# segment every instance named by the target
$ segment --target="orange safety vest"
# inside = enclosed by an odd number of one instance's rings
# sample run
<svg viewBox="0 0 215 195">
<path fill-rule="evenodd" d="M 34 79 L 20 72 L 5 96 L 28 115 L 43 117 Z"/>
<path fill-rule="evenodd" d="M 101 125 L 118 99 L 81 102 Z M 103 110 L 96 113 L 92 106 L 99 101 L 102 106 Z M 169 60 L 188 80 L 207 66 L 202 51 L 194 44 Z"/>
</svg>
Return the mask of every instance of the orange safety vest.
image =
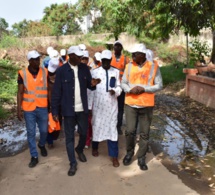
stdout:
<svg viewBox="0 0 215 195">
<path fill-rule="evenodd" d="M 129 61 L 127 57 L 123 55 L 122 54 L 119 61 L 117 61 L 115 56 L 113 53 L 112 57 L 111 66 L 115 67 L 115 68 L 119 69 L 120 73 L 120 79 L 121 81 L 124 72 L 125 66 Z"/>
<path fill-rule="evenodd" d="M 60 123 L 59 121 L 57 122 L 53 120 L 52 113 L 49 113 L 48 118 L 48 132 L 51 133 L 55 131 L 57 131 L 61 130 Z"/>
<path fill-rule="evenodd" d="M 126 70 L 127 80 L 129 84 L 130 87 L 132 88 L 139 85 L 140 86 L 153 86 L 154 84 L 154 80 L 157 70 L 158 66 L 157 63 L 153 63 L 149 61 L 147 61 L 142 68 L 138 67 L 138 66 L 135 62 L 131 62 L 126 66 Z M 145 107 L 154 106 L 155 102 L 154 97 L 155 97 L 154 93 L 149 93 L 145 92 L 143 93 L 138 95 L 134 94 L 126 93 L 125 102 L 125 104 L 130 105 L 142 106 Z"/>
<path fill-rule="evenodd" d="M 48 105 L 48 96 L 47 77 L 48 73 L 47 69 L 43 68 L 40 68 L 38 74 L 36 78 L 34 79 L 32 75 L 27 68 L 26 69 L 20 70 L 19 73 L 21 76 L 23 80 L 24 84 L 24 93 L 22 103 L 22 109 L 25 111 L 32 111 L 36 109 L 36 107 L 47 107 Z"/>
</svg>

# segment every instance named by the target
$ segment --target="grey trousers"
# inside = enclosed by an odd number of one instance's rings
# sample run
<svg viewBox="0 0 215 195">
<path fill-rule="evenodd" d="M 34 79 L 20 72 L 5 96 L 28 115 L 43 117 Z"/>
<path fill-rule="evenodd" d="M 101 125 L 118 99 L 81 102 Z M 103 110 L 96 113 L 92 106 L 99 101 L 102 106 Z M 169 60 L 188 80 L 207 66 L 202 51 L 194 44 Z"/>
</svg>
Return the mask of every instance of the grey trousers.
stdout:
<svg viewBox="0 0 215 195">
<path fill-rule="evenodd" d="M 139 148 L 137 154 L 137 158 L 144 158 L 148 149 L 148 144 L 150 128 L 151 123 L 153 114 L 153 107 L 135 108 L 125 104 L 126 129 L 125 133 L 126 139 L 126 146 L 127 154 L 132 155 L 134 154 L 135 147 L 136 141 L 136 122 L 138 118 L 139 128 L 140 137 L 139 142 Z"/>
</svg>

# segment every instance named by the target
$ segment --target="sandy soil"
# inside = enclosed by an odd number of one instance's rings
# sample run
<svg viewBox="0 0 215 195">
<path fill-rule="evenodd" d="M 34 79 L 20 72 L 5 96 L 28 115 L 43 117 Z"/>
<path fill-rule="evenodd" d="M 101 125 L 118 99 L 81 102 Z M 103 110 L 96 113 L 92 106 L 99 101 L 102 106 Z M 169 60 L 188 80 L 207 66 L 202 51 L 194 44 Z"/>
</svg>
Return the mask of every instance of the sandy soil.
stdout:
<svg viewBox="0 0 215 195">
<path fill-rule="evenodd" d="M 67 172 L 69 168 L 69 163 L 66 151 L 64 138 L 61 138 L 55 142 L 55 148 L 47 151 L 49 152 L 48 157 L 39 157 L 39 163 L 34 169 L 28 168 L 30 157 L 29 151 L 27 150 L 13 157 L 3 158 L 0 159 L 0 191 L 1 195 L 36 195 L 40 194 L 53 195 L 62 194 L 67 195 L 71 194 L 76 195 L 88 194 L 97 195 L 125 195 L 129 194 L 140 195 L 158 195 L 162 194 L 166 195 L 199 194 L 183 184 L 181 180 L 175 175 L 169 172 L 151 152 L 147 154 L 148 171 L 141 171 L 138 166 L 136 156 L 134 156 L 132 164 L 127 167 L 123 166 L 122 161 L 123 157 L 125 154 L 125 140 L 124 136 L 120 136 L 119 141 L 119 153 L 120 167 L 114 168 L 108 155 L 106 142 L 102 142 L 100 145 L 100 157 L 93 157 L 91 154 L 91 149 L 86 149 L 85 152 L 88 161 L 85 163 L 78 161 L 78 169 L 75 176 L 71 177 L 67 176 Z M 76 143 L 78 138 L 76 135 Z"/>
</svg>

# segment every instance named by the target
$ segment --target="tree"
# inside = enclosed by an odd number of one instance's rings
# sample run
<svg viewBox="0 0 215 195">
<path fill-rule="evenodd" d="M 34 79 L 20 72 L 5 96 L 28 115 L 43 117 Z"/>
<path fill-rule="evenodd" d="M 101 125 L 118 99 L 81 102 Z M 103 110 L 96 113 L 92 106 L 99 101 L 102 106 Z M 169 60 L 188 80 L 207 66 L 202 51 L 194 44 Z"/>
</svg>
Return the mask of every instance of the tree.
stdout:
<svg viewBox="0 0 215 195">
<path fill-rule="evenodd" d="M 8 24 L 4 18 L 0 18 L 0 36 L 1 38 L 2 34 L 7 32 L 7 29 L 9 25 Z"/>
<path fill-rule="evenodd" d="M 14 35 L 18 37 L 26 37 L 27 35 L 28 30 L 28 26 L 30 22 L 31 21 L 27 21 L 25 18 L 24 20 L 18 23 L 13 24 L 12 27 L 13 31 L 12 29 Z"/>
<path fill-rule="evenodd" d="M 171 33 L 176 33 L 180 30 L 183 30 L 186 35 L 188 34 L 192 36 L 196 36 L 200 34 L 200 30 L 204 28 L 209 28 L 212 30 L 213 38 L 213 47 L 211 57 L 212 62 L 215 63 L 215 17 L 214 13 L 215 7 L 215 1 L 213 0 L 159 0 L 155 0 L 155 5 L 152 10 L 156 19 L 156 25 L 162 29 L 166 29 L 163 31 L 166 33 L 161 33 L 162 36 L 165 36 Z"/>
<path fill-rule="evenodd" d="M 9 25 L 8 24 L 4 18 L 0 18 L 0 30 L 5 30 L 6 32 L 6 28 L 7 29 Z"/>
<path fill-rule="evenodd" d="M 49 7 L 46 7 L 44 10 L 44 14 L 45 14 L 42 20 L 45 23 L 51 28 L 51 34 L 54 35 L 61 35 L 74 34 L 78 32 L 80 32 L 79 26 L 76 21 L 76 20 L 74 19 L 79 18 L 78 13 L 76 9 L 76 5 L 73 5 L 68 3 L 65 3 L 61 4 L 53 4 Z"/>
<path fill-rule="evenodd" d="M 46 23 L 39 21 L 30 21 L 28 25 L 27 30 L 26 36 L 29 37 L 33 37 L 48 36 L 51 34 L 51 29 Z"/>
<path fill-rule="evenodd" d="M 128 11 L 128 3 L 127 5 L 128 0 L 114 0 L 110 1 L 96 0 L 98 1 L 90 0 L 79 0 L 79 8 L 83 14 L 90 15 L 91 15 L 91 11 L 95 11 L 100 10 L 102 14 L 102 16 L 101 17 L 96 19 L 93 23 L 94 24 L 92 30 L 96 31 L 97 32 L 102 32 L 107 31 L 112 33 L 116 40 L 118 39 L 119 35 L 123 32 L 125 32 L 125 28 L 128 20 L 130 16 L 129 15 L 127 11 Z"/>
<path fill-rule="evenodd" d="M 99 9 L 102 13 L 102 23 L 101 27 L 105 27 L 111 31 L 114 35 L 116 39 L 117 39 L 121 32 L 127 32 L 138 37 L 139 37 L 143 34 L 148 37 L 156 39 L 168 40 L 170 34 L 177 34 L 179 30 L 183 30 L 186 35 L 196 36 L 200 34 L 200 30 L 204 28 L 211 28 L 213 36 L 213 46 L 211 58 L 212 62 L 215 63 L 215 16 L 214 12 L 215 8 L 215 0 L 114 0 L 110 1 L 98 0 L 97 1 L 91 0 L 79 0 L 80 7 L 85 11 L 93 9 Z"/>
</svg>

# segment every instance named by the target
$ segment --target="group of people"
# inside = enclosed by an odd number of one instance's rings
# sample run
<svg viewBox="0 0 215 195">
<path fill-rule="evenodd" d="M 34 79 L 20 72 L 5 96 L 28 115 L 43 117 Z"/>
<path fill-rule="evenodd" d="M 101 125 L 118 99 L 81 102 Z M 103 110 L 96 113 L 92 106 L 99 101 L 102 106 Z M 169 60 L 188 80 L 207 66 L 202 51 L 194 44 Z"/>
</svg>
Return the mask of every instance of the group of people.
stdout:
<svg viewBox="0 0 215 195">
<path fill-rule="evenodd" d="M 155 102 L 154 97 L 156 92 L 162 89 L 162 79 L 158 64 L 153 58 L 153 54 L 151 50 L 147 50 L 144 44 L 137 44 L 129 51 L 132 56 L 131 60 L 122 54 L 123 46 L 122 42 L 118 40 L 113 45 L 113 53 L 109 50 L 103 50 L 101 53 L 97 51 L 91 59 L 85 45 L 71 46 L 67 51 L 63 49 L 59 53 L 52 48 L 48 48 L 49 62 L 45 63 L 47 59 L 43 61 L 43 67 L 40 67 L 40 54 L 35 50 L 28 52 L 27 57 L 30 65 L 25 69 L 19 71 L 18 82 L 17 107 L 17 113 L 19 120 L 23 119 L 21 110 L 23 110 L 26 124 L 28 142 L 31 156 L 29 167 L 35 167 L 38 162 L 38 153 L 36 147 L 36 123 L 40 132 L 40 138 L 38 144 L 42 156 L 47 156 L 47 151 L 45 147 L 46 142 L 51 143 L 48 132 L 48 113 L 51 112 L 51 119 L 57 124 L 62 123 L 63 118 L 66 146 L 70 167 L 68 173 L 69 176 L 74 176 L 77 170 L 76 152 L 81 162 L 86 162 L 87 159 L 84 153 L 84 148 L 89 147 L 92 137 L 92 154 L 95 158 L 99 156 L 99 142 L 107 140 L 108 149 L 108 153 L 111 158 L 114 167 L 119 167 L 118 154 L 118 135 L 123 134 L 121 127 L 125 107 L 126 125 L 125 135 L 126 139 L 126 154 L 123 159 L 123 163 L 126 167 L 131 164 L 135 149 L 137 128 L 139 125 L 139 148 L 137 153 L 138 163 L 141 170 L 148 170 L 145 160 L 146 153 L 148 149 L 148 145 L 150 126 L 152 119 L 153 108 Z M 79 140 L 76 148 L 74 133 L 77 125 L 78 128 Z"/>
</svg>

